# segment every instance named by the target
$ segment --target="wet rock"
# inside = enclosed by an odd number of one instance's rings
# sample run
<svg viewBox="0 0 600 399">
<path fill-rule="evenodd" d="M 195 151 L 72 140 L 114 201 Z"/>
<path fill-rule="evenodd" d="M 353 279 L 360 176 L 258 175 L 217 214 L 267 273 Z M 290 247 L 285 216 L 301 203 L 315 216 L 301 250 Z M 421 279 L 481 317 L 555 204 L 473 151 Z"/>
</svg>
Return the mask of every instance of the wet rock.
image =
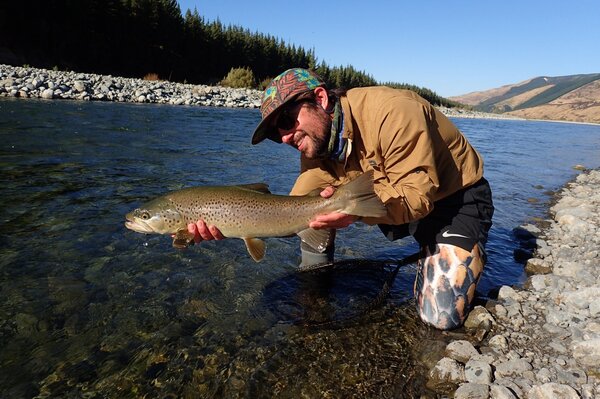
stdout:
<svg viewBox="0 0 600 399">
<path fill-rule="evenodd" d="M 427 387 L 437 392 L 450 392 L 455 389 L 460 383 L 465 382 L 465 373 L 464 366 L 455 360 L 445 357 L 443 357 L 429 373 L 429 379 L 427 383 Z"/>
<path fill-rule="evenodd" d="M 457 340 L 459 341 L 454 341 L 447 345 L 445 355 L 450 358 L 464 364 L 473 356 L 478 354 L 478 352 L 475 348 L 469 341 L 463 340 Z"/>
<path fill-rule="evenodd" d="M 525 266 L 525 270 L 528 275 L 547 274 L 552 272 L 552 267 L 549 262 L 543 260 L 538 258 L 532 258 L 527 261 Z"/>
<path fill-rule="evenodd" d="M 488 333 L 495 322 L 493 317 L 490 313 L 485 307 L 481 306 L 476 306 L 469 314 L 466 320 L 465 319 L 464 327 L 468 329 L 483 329 Z"/>
</svg>

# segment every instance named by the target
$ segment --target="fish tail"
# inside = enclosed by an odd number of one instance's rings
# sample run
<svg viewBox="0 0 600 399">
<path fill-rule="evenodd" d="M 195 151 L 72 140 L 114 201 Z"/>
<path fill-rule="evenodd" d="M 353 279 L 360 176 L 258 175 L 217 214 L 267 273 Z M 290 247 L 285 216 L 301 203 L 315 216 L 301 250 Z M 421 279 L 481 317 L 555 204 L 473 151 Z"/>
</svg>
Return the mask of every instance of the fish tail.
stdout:
<svg viewBox="0 0 600 399">
<path fill-rule="evenodd" d="M 342 213 L 364 217 L 382 217 L 387 215 L 387 211 L 384 205 L 374 191 L 373 171 L 369 170 L 350 182 L 338 188 L 335 193 L 336 197 L 344 198 L 345 205 Z"/>
</svg>

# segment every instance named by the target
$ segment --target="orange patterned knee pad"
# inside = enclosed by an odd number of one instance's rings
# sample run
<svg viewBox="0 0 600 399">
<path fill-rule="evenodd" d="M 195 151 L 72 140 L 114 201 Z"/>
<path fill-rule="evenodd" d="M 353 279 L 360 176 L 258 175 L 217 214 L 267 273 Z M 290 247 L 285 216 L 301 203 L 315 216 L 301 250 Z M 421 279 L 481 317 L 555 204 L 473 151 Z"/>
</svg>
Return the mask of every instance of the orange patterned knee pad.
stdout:
<svg viewBox="0 0 600 399">
<path fill-rule="evenodd" d="M 475 292 L 476 286 L 484 266 L 479 248 L 476 244 L 470 252 L 457 246 L 446 244 L 436 244 L 434 254 L 429 248 L 425 248 L 425 258 L 419 262 L 414 288 L 417 307 L 421 318 L 424 322 L 438 329 L 447 330 L 460 327 L 468 314 Z"/>
</svg>

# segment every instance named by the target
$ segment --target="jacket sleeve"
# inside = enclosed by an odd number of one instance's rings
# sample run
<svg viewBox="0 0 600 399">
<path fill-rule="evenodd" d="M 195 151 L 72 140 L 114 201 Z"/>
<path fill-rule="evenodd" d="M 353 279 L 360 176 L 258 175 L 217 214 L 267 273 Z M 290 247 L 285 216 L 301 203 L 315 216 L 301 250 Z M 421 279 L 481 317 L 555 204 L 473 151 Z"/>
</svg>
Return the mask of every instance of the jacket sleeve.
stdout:
<svg viewBox="0 0 600 399">
<path fill-rule="evenodd" d="M 433 198 L 439 186 L 438 176 L 435 162 L 434 147 L 441 139 L 437 131 L 431 122 L 431 114 L 434 110 L 425 105 L 409 99 L 396 98 L 381 107 L 375 120 L 378 131 L 378 149 L 380 178 L 376 180 L 376 191 L 388 209 L 388 215 L 394 224 L 402 224 L 423 218 L 433 210 Z"/>
<path fill-rule="evenodd" d="M 318 189 L 322 189 L 328 186 L 335 186 L 336 182 L 335 178 L 325 171 L 322 165 L 317 161 L 305 159 L 302 155 L 301 158 L 301 171 L 289 195 L 297 196 L 300 195 L 306 195 L 312 193 Z"/>
</svg>

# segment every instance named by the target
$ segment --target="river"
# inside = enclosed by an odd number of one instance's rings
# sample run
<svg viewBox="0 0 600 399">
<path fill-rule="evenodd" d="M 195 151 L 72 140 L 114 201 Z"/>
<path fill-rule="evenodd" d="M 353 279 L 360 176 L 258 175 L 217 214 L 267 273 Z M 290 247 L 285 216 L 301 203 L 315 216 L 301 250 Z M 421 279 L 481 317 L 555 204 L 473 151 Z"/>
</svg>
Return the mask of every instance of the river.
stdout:
<svg viewBox="0 0 600 399">
<path fill-rule="evenodd" d="M 143 201 L 169 191 L 195 185 L 267 182 L 274 193 L 287 194 L 299 170 L 298 154 L 290 147 L 269 143 L 251 146 L 250 133 L 260 118 L 257 110 L 61 101 L 0 99 L 0 174 L 1 184 L 0 284 L 0 397 L 290 397 L 388 397 L 422 393 L 429 348 L 441 339 L 441 334 L 422 325 L 415 314 L 411 291 L 415 269 L 413 264 L 400 270 L 386 302 L 354 323 L 316 327 L 312 321 L 341 320 L 356 313 L 378 293 L 389 272 L 389 266 L 347 269 L 325 275 L 300 276 L 295 270 L 299 259 L 298 238 L 268 238 L 266 260 L 256 264 L 248 255 L 241 239 L 207 243 L 181 251 L 172 248 L 169 237 L 143 235 L 124 229 L 124 215 Z M 578 163 L 590 168 L 600 167 L 600 126 L 546 122 L 470 119 L 453 119 L 485 159 L 485 175 L 492 187 L 496 211 L 488 245 L 489 260 L 477 291 L 483 300 L 502 285 L 520 285 L 524 282 L 523 264 L 514 258 L 520 247 L 512 229 L 544 217 L 553 192 L 579 173 L 572 167 Z M 411 238 L 393 243 L 386 241 L 376 228 L 356 224 L 338 234 L 337 259 L 399 259 L 418 249 Z"/>
</svg>

